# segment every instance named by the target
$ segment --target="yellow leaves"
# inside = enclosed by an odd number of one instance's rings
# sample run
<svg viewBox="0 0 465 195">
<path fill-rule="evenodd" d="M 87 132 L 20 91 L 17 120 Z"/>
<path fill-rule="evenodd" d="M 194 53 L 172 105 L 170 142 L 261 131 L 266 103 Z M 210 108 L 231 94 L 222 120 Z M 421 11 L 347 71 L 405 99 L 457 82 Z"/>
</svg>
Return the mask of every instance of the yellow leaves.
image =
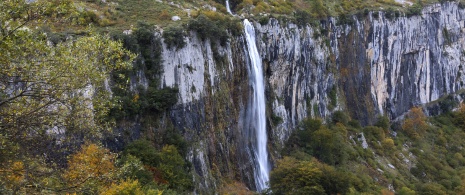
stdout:
<svg viewBox="0 0 465 195">
<path fill-rule="evenodd" d="M 68 163 L 69 168 L 64 175 L 65 178 L 69 183 L 78 184 L 94 179 L 101 182 L 108 182 L 107 180 L 111 178 L 115 170 L 114 162 L 116 155 L 111 153 L 106 149 L 93 144 L 82 147 L 81 151 L 71 156 L 71 157 Z"/>
<path fill-rule="evenodd" d="M 409 111 L 403 124 L 402 125 L 402 129 L 406 132 L 408 136 L 415 139 L 419 138 L 425 133 L 428 126 L 426 122 L 426 118 L 427 119 L 425 115 L 420 107 L 414 107 Z"/>
<path fill-rule="evenodd" d="M 24 166 L 23 162 L 19 161 L 17 161 L 13 163 L 10 170 L 11 174 L 7 176 L 8 180 L 10 180 L 12 183 L 17 184 L 21 182 L 24 178 L 24 172 L 25 174 Z"/>
<path fill-rule="evenodd" d="M 9 163 L 12 163 L 3 168 L 0 168 L 0 176 L 4 179 L 0 179 L 0 182 L 4 183 L 7 188 L 14 188 L 15 186 L 19 186 L 24 180 L 25 172 L 24 163 L 20 161 L 16 161 L 12 162 Z"/>
<path fill-rule="evenodd" d="M 103 192 L 102 191 L 101 195 L 110 195 L 137 194 L 143 194 L 143 193 L 137 180 L 136 181 L 132 181 L 128 180 L 130 181 L 124 181 L 119 184 L 117 184 L 113 183 L 112 185 Z"/>
<path fill-rule="evenodd" d="M 138 101 L 140 97 L 139 98 L 139 94 L 135 94 L 132 100 L 133 102 L 137 102 Z"/>
<path fill-rule="evenodd" d="M 393 151 L 395 147 L 395 144 L 393 140 L 394 139 L 388 138 L 384 139 L 382 142 L 382 146 L 389 152 Z"/>
<path fill-rule="evenodd" d="M 95 90 L 105 88 L 105 82 L 115 70 L 125 70 L 131 68 L 135 55 L 124 49 L 121 42 L 113 41 L 108 37 L 97 35 L 82 37 L 53 46 L 48 44 L 45 38 L 28 31 L 16 31 L 13 36 L 8 37 L 0 47 L 0 63 L 8 65 L 0 70 L 1 75 L 11 75 L 11 78 L 5 78 L 0 84 L 4 90 L 13 86 L 25 86 L 10 93 L 19 96 L 2 103 L 0 113 L 0 123 L 4 124 L 3 130 L 12 134 L 21 135 L 27 135 L 34 134 L 34 131 L 48 129 L 58 126 L 64 127 L 68 130 L 81 131 L 87 131 L 83 134 L 90 135 L 97 134 L 108 125 L 99 120 L 109 111 L 112 99 L 105 90 Z M 18 126 L 18 119 L 27 118 L 32 120 L 23 120 Z M 14 80 L 13 85 L 9 80 Z"/>
</svg>

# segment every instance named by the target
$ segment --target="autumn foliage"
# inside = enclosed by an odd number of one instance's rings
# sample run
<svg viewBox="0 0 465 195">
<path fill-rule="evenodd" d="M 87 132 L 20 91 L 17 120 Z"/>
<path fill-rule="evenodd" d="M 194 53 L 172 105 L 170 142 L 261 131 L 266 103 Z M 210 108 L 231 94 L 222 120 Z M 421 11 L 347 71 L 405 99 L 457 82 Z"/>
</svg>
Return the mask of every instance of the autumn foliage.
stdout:
<svg viewBox="0 0 465 195">
<path fill-rule="evenodd" d="M 79 188 L 91 188 L 94 186 L 105 186 L 111 184 L 113 176 L 115 172 L 115 168 L 114 163 L 116 155 L 111 153 L 107 149 L 100 147 L 95 144 L 91 144 L 89 145 L 83 146 L 81 150 L 76 154 L 72 155 L 68 163 L 69 169 L 65 172 L 64 177 L 70 186 L 75 186 Z"/>
<path fill-rule="evenodd" d="M 425 133 L 428 126 L 426 122 L 426 118 L 427 119 L 425 115 L 420 107 L 415 107 L 411 109 L 407 115 L 405 120 L 402 126 L 402 128 L 410 138 L 416 139 L 420 138 Z"/>
</svg>

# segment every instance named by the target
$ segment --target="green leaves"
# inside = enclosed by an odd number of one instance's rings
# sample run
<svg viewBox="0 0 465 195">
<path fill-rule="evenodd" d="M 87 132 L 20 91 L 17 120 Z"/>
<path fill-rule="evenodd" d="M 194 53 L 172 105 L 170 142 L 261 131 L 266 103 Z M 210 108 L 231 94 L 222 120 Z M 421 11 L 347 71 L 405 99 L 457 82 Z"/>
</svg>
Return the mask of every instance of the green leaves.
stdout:
<svg viewBox="0 0 465 195">
<path fill-rule="evenodd" d="M 44 163 L 47 156 L 61 151 L 50 151 L 56 141 L 64 145 L 70 142 L 80 141 L 88 137 L 96 138 L 109 127 L 109 123 L 102 120 L 114 103 L 111 94 L 105 85 L 113 71 L 130 69 L 135 55 L 124 49 L 122 43 L 110 40 L 107 36 L 96 35 L 81 37 L 67 37 L 68 41 L 54 44 L 48 42 L 47 34 L 34 32 L 32 26 L 47 23 L 52 20 L 57 21 L 72 20 L 71 15 L 76 11 L 71 0 L 40 0 L 29 3 L 23 0 L 5 0 L 0 2 L 0 69 L 0 141 L 2 145 L 0 149 L 0 167 L 12 167 L 15 163 L 22 162 L 29 175 L 6 191 L 14 191 L 29 186 L 34 186 L 38 189 L 45 188 L 53 174 L 52 163 L 48 164 Z M 6 182 L 4 177 L 0 177 L 0 185 Z"/>
</svg>

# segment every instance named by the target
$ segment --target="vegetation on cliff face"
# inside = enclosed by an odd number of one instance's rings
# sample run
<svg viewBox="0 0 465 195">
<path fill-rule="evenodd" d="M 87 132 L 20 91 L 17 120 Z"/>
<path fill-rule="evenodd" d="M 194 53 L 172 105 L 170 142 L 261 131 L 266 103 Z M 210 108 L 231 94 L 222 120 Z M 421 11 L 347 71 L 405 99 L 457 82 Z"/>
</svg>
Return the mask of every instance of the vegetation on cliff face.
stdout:
<svg viewBox="0 0 465 195">
<path fill-rule="evenodd" d="M 423 113 L 422 108 L 412 108 L 403 121 L 390 123 L 385 117 L 380 117 L 376 126 L 361 127 L 356 121 L 333 120 L 324 125 L 320 119 L 305 119 L 291 137 L 282 153 L 284 156 L 282 160 L 278 160 L 277 164 L 270 177 L 270 194 L 393 194 L 394 189 L 397 194 L 462 194 L 465 187 L 465 153 L 462 141 L 465 137 L 463 126 L 465 108 L 463 104 L 459 110 L 428 118 Z"/>
<path fill-rule="evenodd" d="M 173 49 L 183 48 L 188 31 L 198 32 L 201 39 L 209 39 L 218 44 L 225 44 L 230 35 L 236 36 L 242 33 L 240 20 L 226 14 L 224 2 L 196 1 L 174 1 L 170 4 L 163 1 L 140 0 L 136 2 L 120 0 L 109 1 L 89 0 L 39 0 L 28 3 L 22 0 L 5 0 L 0 2 L 0 92 L 0 194 L 178 194 L 193 191 L 191 166 L 186 160 L 188 145 L 170 123 L 162 119 L 167 117 L 165 112 L 176 103 L 178 90 L 174 88 L 159 88 L 162 42 L 155 34 L 154 25 L 166 27 L 162 35 L 166 44 Z M 393 189 L 399 194 L 431 193 L 436 194 L 459 194 L 465 192 L 465 153 L 463 149 L 465 110 L 463 105 L 459 110 L 430 118 L 425 117 L 420 108 L 412 108 L 404 121 L 391 123 L 387 118 L 381 116 L 375 126 L 361 127 L 357 121 L 351 120 L 342 112 L 335 112 L 332 119 L 323 124 L 322 119 L 306 119 L 289 140 L 271 175 L 269 194 L 392 194 Z M 422 5 L 436 1 L 414 1 L 411 6 L 403 6 L 393 1 L 303 0 L 283 1 L 279 0 L 259 1 L 231 1 L 234 13 L 255 16 L 265 25 L 268 21 L 268 15 L 292 20 L 300 25 L 329 16 L 341 16 L 381 9 L 395 17 L 401 14 L 418 14 Z M 129 78 L 141 70 L 149 81 L 146 86 L 131 85 Z M 219 192 L 247 193 L 242 184 L 233 181 Z M 124 142 L 119 149 L 108 139 L 122 136 Z M 127 122 L 141 125 L 139 133 L 128 131 Z M 332 107 L 337 105 L 336 90 L 330 92 Z M 219 112 L 222 120 L 227 118 L 227 111 Z M 171 16 L 179 15 L 182 21 L 172 21 Z M 280 117 L 272 117 L 276 124 L 280 123 Z M 132 33 L 121 33 L 123 29 L 131 29 Z M 109 37 L 96 32 L 111 32 Z M 89 23 L 97 28 L 88 28 Z"/>
<path fill-rule="evenodd" d="M 175 89 L 167 88 L 159 90 L 156 81 L 160 71 L 160 66 L 159 47 L 154 43 L 153 30 L 148 30 L 142 25 L 136 33 L 136 43 L 130 42 L 134 38 L 128 37 L 124 42 L 112 40 L 109 36 L 97 34 L 93 29 L 86 29 L 82 26 L 99 21 L 94 17 L 88 17 L 89 13 L 80 9 L 71 1 L 53 1 L 41 0 L 30 2 L 19 0 L 7 0 L 0 3 L 0 94 L 0 194 L 123 194 L 127 193 L 144 194 L 175 194 L 191 190 L 192 184 L 189 173 L 189 165 L 182 156 L 186 154 L 186 144 L 179 135 L 167 128 L 158 139 L 163 139 L 158 145 L 148 142 L 136 151 L 130 151 L 137 142 L 126 147 L 126 152 L 110 151 L 101 145 L 103 139 L 114 130 L 116 121 L 125 117 L 115 116 L 116 111 L 123 112 L 123 116 L 128 115 L 128 109 L 121 109 L 121 100 L 128 95 L 134 96 L 131 105 L 143 100 L 142 105 L 130 117 L 151 112 L 161 113 L 177 102 Z M 134 92 L 118 93 L 128 89 L 129 78 L 132 74 L 133 63 L 135 59 L 148 73 L 147 77 L 153 81 L 146 90 L 139 90 L 140 95 Z M 60 36 L 52 29 L 44 27 L 53 25 L 79 29 L 80 34 Z M 154 157 L 155 161 L 147 161 L 143 154 L 148 151 Z M 140 53 L 139 58 L 133 53 Z M 42 28 L 34 30 L 38 26 Z"/>
<path fill-rule="evenodd" d="M 442 3 L 453 0 L 292 0 L 288 1 L 278 0 L 231 0 L 229 1 L 232 12 L 238 16 L 245 17 L 254 17 L 258 20 L 267 17 L 281 18 L 287 20 L 298 21 L 300 16 L 304 15 L 310 19 L 306 23 L 332 16 L 336 16 L 343 17 L 356 14 L 365 15 L 370 11 L 385 11 L 389 17 L 398 17 L 402 15 L 416 15 L 420 14 L 422 7 L 429 4 L 436 3 Z M 73 0 L 84 10 L 80 21 L 89 21 L 94 23 L 107 29 L 127 29 L 139 21 L 143 21 L 163 27 L 175 24 L 187 24 L 190 19 L 196 18 L 199 12 L 211 11 L 216 13 L 220 17 L 233 17 L 227 12 L 224 0 L 205 0 L 185 1 L 181 0 L 167 1 L 139 0 L 137 2 L 122 0 Z M 178 21 L 172 21 L 172 16 L 177 16 L 181 19 Z M 463 0 L 455 1 L 463 4 Z"/>
</svg>

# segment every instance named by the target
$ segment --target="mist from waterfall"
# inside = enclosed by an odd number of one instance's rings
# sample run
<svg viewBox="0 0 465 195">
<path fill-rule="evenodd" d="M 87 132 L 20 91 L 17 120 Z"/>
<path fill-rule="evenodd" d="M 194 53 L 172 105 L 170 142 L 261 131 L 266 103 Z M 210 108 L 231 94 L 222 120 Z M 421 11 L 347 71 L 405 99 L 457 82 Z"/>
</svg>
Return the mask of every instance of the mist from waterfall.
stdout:
<svg viewBox="0 0 465 195">
<path fill-rule="evenodd" d="M 257 191 L 261 191 L 267 188 L 267 183 L 269 180 L 270 164 L 268 160 L 267 145 L 266 119 L 265 92 L 262 65 L 262 60 L 258 52 L 255 41 L 255 31 L 253 26 L 246 18 L 243 23 L 244 23 L 245 36 L 250 60 L 249 68 L 250 72 L 251 86 L 253 90 L 253 97 L 250 107 L 251 113 L 250 120 L 254 123 L 251 127 L 255 129 L 256 143 L 252 146 L 255 159 L 255 163 L 254 174 Z"/>
</svg>

